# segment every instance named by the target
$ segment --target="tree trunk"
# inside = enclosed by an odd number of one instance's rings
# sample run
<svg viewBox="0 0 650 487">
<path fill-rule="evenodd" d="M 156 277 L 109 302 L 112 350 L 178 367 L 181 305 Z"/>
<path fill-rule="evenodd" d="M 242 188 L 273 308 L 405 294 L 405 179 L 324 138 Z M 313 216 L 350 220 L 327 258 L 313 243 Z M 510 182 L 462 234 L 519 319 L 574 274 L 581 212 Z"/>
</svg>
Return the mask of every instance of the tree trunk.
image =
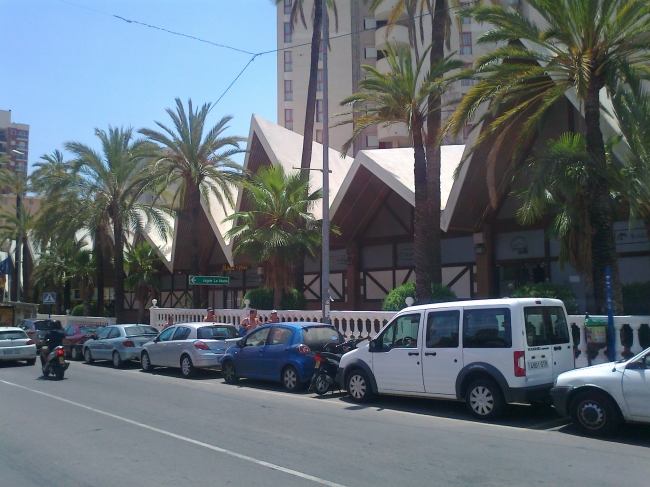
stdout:
<svg viewBox="0 0 650 487">
<path fill-rule="evenodd" d="M 82 284 L 84 285 L 83 304 L 83 310 L 84 316 L 90 316 L 90 309 L 91 299 L 92 297 L 88 287 L 87 284 Z M 82 283 L 81 285 L 80 283 L 80 289 L 81 287 Z"/>
<path fill-rule="evenodd" d="M 63 305 L 63 313 L 65 314 L 66 311 L 71 309 L 71 285 L 70 280 L 66 280 L 64 285 L 63 288 L 63 297 L 62 301 Z"/>
<path fill-rule="evenodd" d="M 193 182 L 187 181 L 187 192 L 189 207 L 190 235 L 190 267 L 192 275 L 200 275 L 199 260 L 199 228 L 200 204 L 201 202 L 199 188 Z M 194 285 L 192 288 L 192 296 L 193 308 L 197 309 L 201 307 L 201 297 L 200 286 Z"/>
<path fill-rule="evenodd" d="M 431 295 L 431 271 L 429 253 L 430 226 L 428 221 L 429 219 L 426 157 L 423 142 L 421 122 L 417 122 L 413 125 L 414 165 L 415 197 L 414 224 L 414 254 L 416 281 L 417 303 L 426 303 Z"/>
<path fill-rule="evenodd" d="M 22 279 L 23 285 L 22 290 L 23 302 L 29 302 L 29 284 L 30 272 L 26 264 L 25 259 L 25 249 L 27 249 L 27 239 L 26 235 L 22 235 Z"/>
<path fill-rule="evenodd" d="M 101 227 L 97 226 L 94 231 L 94 250 L 96 262 L 97 282 L 97 291 L 98 295 L 97 302 L 97 312 L 98 316 L 103 317 L 104 315 L 104 260 L 103 235 L 101 229 Z"/>
<path fill-rule="evenodd" d="M 280 286 L 275 286 L 273 292 L 273 306 L 276 310 L 281 308 L 282 290 Z"/>
<path fill-rule="evenodd" d="M 615 315 L 623 313 L 622 291 L 620 282 L 613 227 L 613 211 L 612 202 L 609 192 L 609 185 L 604 175 L 606 164 L 606 155 L 603 137 L 600 127 L 600 106 L 599 99 L 600 83 L 598 79 L 594 77 L 584 101 L 587 151 L 591 156 L 596 167 L 591 168 L 588 174 L 588 209 L 592 232 L 591 236 L 592 254 L 592 273 L 594 297 L 597 314 L 607 314 L 606 268 L 611 269 L 612 303 Z"/>
<path fill-rule="evenodd" d="M 441 150 L 437 140 L 441 131 L 442 121 L 441 100 L 439 96 L 430 96 L 428 102 L 426 153 L 426 180 L 428 196 L 428 205 L 429 217 L 428 221 L 429 245 L 428 256 L 431 282 L 442 282 L 441 247 L 441 231 L 440 227 L 441 211 L 441 194 L 440 189 L 441 167 Z M 445 5 L 445 0 L 435 0 L 434 13 L 432 20 L 432 47 L 430 51 L 430 61 L 431 67 L 444 59 L 445 19 L 447 12 Z"/>
<path fill-rule="evenodd" d="M 144 319 L 146 307 L 148 300 L 148 292 L 139 292 L 137 298 L 139 303 L 138 316 L 138 323 L 142 324 L 143 322 L 144 324 Z"/>
<path fill-rule="evenodd" d="M 119 215 L 113 215 L 114 238 L 115 246 L 114 250 L 115 298 L 114 305 L 116 324 L 124 324 L 124 303 L 125 299 L 124 280 L 124 262 L 123 233 L 122 222 Z M 116 214 L 119 211 L 115 210 Z"/>
</svg>

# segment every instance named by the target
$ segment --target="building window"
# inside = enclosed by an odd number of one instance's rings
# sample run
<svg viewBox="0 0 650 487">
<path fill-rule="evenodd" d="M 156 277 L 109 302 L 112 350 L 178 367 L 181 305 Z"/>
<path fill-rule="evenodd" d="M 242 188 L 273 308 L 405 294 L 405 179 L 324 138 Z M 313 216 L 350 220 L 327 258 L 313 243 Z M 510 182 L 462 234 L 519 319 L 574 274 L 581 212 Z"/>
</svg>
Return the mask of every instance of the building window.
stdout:
<svg viewBox="0 0 650 487">
<path fill-rule="evenodd" d="M 323 131 L 321 130 L 316 130 L 315 133 L 315 141 L 318 143 L 323 143 Z"/>
<path fill-rule="evenodd" d="M 365 48 L 365 58 L 368 59 L 373 59 L 377 58 L 377 51 L 375 47 L 373 46 L 368 46 L 366 47 Z"/>
<path fill-rule="evenodd" d="M 284 83 L 284 100 L 287 101 L 292 101 L 293 99 L 293 95 L 292 80 L 285 80 Z"/>
<path fill-rule="evenodd" d="M 323 116 L 324 108 L 323 100 L 316 100 L 316 122 L 323 122 L 324 114 Z"/>
<path fill-rule="evenodd" d="M 469 79 L 462 79 L 461 82 L 461 86 L 466 87 L 473 86 L 473 80 Z M 466 63 L 465 66 L 466 69 L 471 69 L 473 65 L 471 64 L 473 63 Z"/>
<path fill-rule="evenodd" d="M 471 32 L 467 33 L 464 32 L 460 34 L 460 54 L 463 55 L 472 54 L 472 36 Z"/>
<path fill-rule="evenodd" d="M 285 15 L 289 15 L 291 14 L 292 6 L 292 0 L 284 0 L 284 13 Z"/>
<path fill-rule="evenodd" d="M 471 131 L 472 127 L 472 126 L 470 123 L 463 128 L 463 139 L 466 140 L 467 140 Z"/>
<path fill-rule="evenodd" d="M 285 22 L 284 25 L 284 43 L 291 43 L 292 41 L 292 26 L 290 22 Z"/>
<path fill-rule="evenodd" d="M 369 147 L 374 148 L 379 147 L 378 136 L 376 135 L 367 135 L 366 138 L 366 143 L 367 147 Z"/>
<path fill-rule="evenodd" d="M 291 72 L 293 71 L 292 62 L 292 52 L 290 51 L 284 51 L 284 72 Z"/>
<path fill-rule="evenodd" d="M 323 90 L 323 71 L 322 69 L 318 69 L 317 72 L 317 90 L 318 92 L 322 92 Z"/>
<path fill-rule="evenodd" d="M 293 109 L 285 109 L 285 128 L 290 129 L 288 130 L 293 130 Z"/>
<path fill-rule="evenodd" d="M 364 29 L 367 30 L 373 30 L 377 28 L 377 23 L 375 19 L 373 18 L 364 18 Z"/>
<path fill-rule="evenodd" d="M 471 24 L 471 18 L 469 17 L 462 17 L 461 19 L 461 23 L 464 24 Z M 462 9 L 468 8 L 470 7 L 470 3 L 466 3 L 462 2 L 460 4 L 460 8 L 464 8 Z"/>
<path fill-rule="evenodd" d="M 389 142 L 379 142 L 379 149 L 391 149 L 392 147 L 392 142 L 388 141 Z"/>
</svg>

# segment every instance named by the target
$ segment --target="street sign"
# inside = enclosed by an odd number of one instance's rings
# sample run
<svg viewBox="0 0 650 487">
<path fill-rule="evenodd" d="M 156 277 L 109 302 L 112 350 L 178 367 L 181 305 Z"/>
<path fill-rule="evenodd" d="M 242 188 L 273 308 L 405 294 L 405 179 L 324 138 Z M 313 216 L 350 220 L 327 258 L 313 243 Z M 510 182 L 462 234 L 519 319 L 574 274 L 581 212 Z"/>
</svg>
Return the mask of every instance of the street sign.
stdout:
<svg viewBox="0 0 650 487">
<path fill-rule="evenodd" d="M 46 305 L 55 305 L 56 303 L 56 293 L 54 292 L 45 292 L 43 295 L 43 304 Z"/>
<path fill-rule="evenodd" d="M 197 276 L 189 275 L 189 285 L 229 285 L 229 277 L 223 276 Z"/>
</svg>

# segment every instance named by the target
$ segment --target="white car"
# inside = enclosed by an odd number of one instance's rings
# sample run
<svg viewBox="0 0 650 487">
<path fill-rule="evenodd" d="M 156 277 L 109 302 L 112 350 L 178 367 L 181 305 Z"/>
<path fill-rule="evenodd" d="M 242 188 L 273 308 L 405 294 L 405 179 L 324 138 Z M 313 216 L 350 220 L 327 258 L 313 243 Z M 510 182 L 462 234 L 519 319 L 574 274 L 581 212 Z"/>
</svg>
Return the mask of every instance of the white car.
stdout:
<svg viewBox="0 0 650 487">
<path fill-rule="evenodd" d="M 640 423 L 650 423 L 650 347 L 636 356 L 624 361 L 607 363 L 574 370 L 559 375 L 551 392 L 555 408 L 563 416 L 569 415 L 577 427 L 586 434 L 597 436 L 603 436 L 613 433 L 622 421 Z"/>
<path fill-rule="evenodd" d="M 21 328 L 15 327 L 0 327 L 0 361 L 26 361 L 28 365 L 34 365 L 36 361 L 37 350 L 35 342 Z"/>
<path fill-rule="evenodd" d="M 503 410 L 506 403 L 525 403 L 549 400 L 549 392 L 558 374 L 574 368 L 573 344 L 562 301 L 554 299 L 520 298 L 451 302 L 410 307 L 399 312 L 369 344 L 343 355 L 337 375 L 339 385 L 348 391 L 353 402 L 364 402 L 374 393 L 427 397 L 441 399 L 465 400 L 469 410 L 474 416 L 486 420 L 495 419 Z"/>
</svg>

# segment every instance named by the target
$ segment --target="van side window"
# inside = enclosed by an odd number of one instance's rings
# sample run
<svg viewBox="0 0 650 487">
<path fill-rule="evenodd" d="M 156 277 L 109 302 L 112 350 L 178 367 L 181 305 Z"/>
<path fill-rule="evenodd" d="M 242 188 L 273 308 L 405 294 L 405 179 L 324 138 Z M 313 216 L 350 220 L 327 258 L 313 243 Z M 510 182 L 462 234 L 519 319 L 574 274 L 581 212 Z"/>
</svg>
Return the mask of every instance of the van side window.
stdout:
<svg viewBox="0 0 650 487">
<path fill-rule="evenodd" d="M 449 311 L 430 312 L 427 317 L 426 344 L 426 348 L 457 348 L 459 345 L 459 332 L 460 312 L 451 310 Z"/>
<path fill-rule="evenodd" d="M 382 350 L 389 350 L 393 348 L 416 348 L 419 330 L 420 318 L 420 313 L 401 316 L 391 323 L 383 332 L 378 343 L 381 344 Z"/>
<path fill-rule="evenodd" d="M 569 331 L 567 321 L 562 307 L 540 306 L 534 307 L 525 307 L 524 310 L 526 333 L 527 342 L 528 346 L 543 346 L 557 344 L 565 344 L 570 342 Z"/>
<path fill-rule="evenodd" d="M 512 348 L 512 342 L 511 317 L 510 309 L 506 308 L 488 308 L 484 309 L 470 309 L 464 311 L 463 334 L 463 348 Z"/>
</svg>

